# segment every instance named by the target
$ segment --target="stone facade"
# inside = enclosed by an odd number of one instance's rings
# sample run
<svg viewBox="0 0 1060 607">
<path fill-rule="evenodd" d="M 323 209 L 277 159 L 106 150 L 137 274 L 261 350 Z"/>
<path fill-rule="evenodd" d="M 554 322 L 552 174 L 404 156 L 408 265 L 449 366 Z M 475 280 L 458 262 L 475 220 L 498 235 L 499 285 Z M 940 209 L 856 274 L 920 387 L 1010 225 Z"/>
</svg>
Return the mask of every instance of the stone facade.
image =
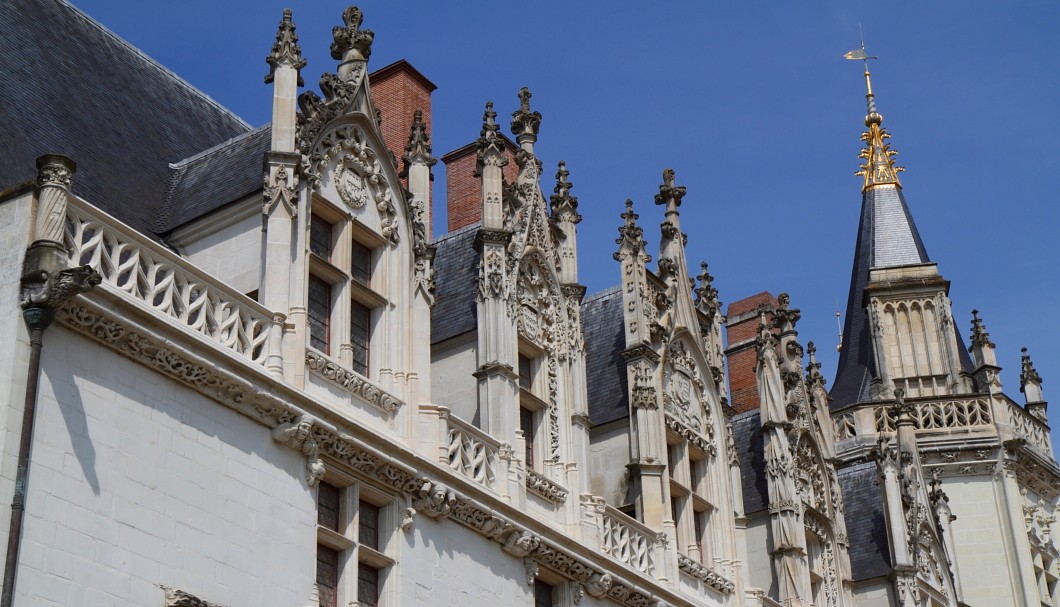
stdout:
<svg viewBox="0 0 1060 607">
<path fill-rule="evenodd" d="M 582 607 L 873 605 L 1043 604 L 1059 579 L 1052 527 L 1060 483 L 1045 420 L 1040 377 L 1027 355 L 1020 372 L 1024 406 L 1003 395 L 992 345 L 979 318 L 973 324 L 971 362 L 962 357 L 944 282 L 933 264 L 900 247 L 853 289 L 865 297 L 877 377 L 860 397 L 830 404 L 812 346 L 798 341 L 799 311 L 765 293 L 731 313 L 728 351 L 721 335 L 726 318 L 706 263 L 689 264 L 679 211 L 687 190 L 665 169 L 655 200 L 661 220 L 658 251 L 650 255 L 632 201 L 621 215 L 613 267 L 618 287 L 587 297 L 578 277 L 578 201 L 567 165 L 545 168 L 535 152 L 541 121 L 528 88 L 513 96 L 509 121 L 487 103 L 478 140 L 448 154 L 450 234 L 431 241 L 431 82 L 404 60 L 368 74 L 374 34 L 352 6 L 333 30 L 335 70 L 324 73 L 317 92 L 298 93 L 304 64 L 292 13 L 285 10 L 266 61 L 273 94 L 272 124 L 217 143 L 202 129 L 201 153 L 172 164 L 162 230 L 146 231 L 70 190 L 77 166 L 65 156 L 41 156 L 37 182 L 4 190 L 0 201 L 0 320 L 2 399 L 0 498 L 14 524 L 5 598 L 19 605 L 290 606 L 488 604 Z M 901 191 L 877 122 L 869 121 L 867 191 Z M 864 531 L 863 496 L 875 492 L 887 570 L 860 557 L 853 534 Z M 194 112 L 224 114 L 207 103 Z M 130 63 L 145 58 L 125 46 Z M 143 78 L 172 78 L 158 69 Z"/>
</svg>

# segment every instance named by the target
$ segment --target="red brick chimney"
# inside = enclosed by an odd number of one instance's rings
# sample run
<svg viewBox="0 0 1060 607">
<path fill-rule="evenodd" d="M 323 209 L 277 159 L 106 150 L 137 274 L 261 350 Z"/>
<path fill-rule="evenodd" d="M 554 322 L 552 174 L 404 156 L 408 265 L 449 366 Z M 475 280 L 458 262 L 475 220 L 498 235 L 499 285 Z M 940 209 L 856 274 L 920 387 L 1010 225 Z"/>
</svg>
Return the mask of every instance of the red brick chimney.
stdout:
<svg viewBox="0 0 1060 607">
<path fill-rule="evenodd" d="M 407 144 L 414 111 L 420 110 L 429 135 L 432 135 L 431 94 L 438 87 L 405 60 L 401 59 L 368 75 L 373 104 L 380 113 L 382 119 L 381 128 L 386 146 L 397 158 L 399 168 L 403 166 L 401 159 Z M 428 198 L 428 207 L 433 218 L 433 206 Z M 429 225 L 429 233 L 433 235 L 433 228 Z M 403 183 L 407 188 L 407 180 L 403 179 Z"/>
<path fill-rule="evenodd" d="M 481 181 L 473 175 L 477 158 L 475 141 L 441 156 L 441 161 L 446 165 L 447 197 L 447 231 L 451 232 L 460 228 L 480 221 L 482 209 L 481 192 Z M 505 154 L 509 161 L 502 171 L 506 183 L 513 183 L 518 175 L 518 168 L 514 159 L 517 146 L 505 136 L 501 135 L 505 145 Z"/>
<path fill-rule="evenodd" d="M 779 304 L 778 299 L 768 292 L 762 292 L 729 305 L 726 312 L 726 335 L 727 347 L 725 351 L 728 367 L 731 404 L 736 414 L 760 408 L 756 377 L 757 352 L 755 344 L 761 322 L 759 308 L 764 305 L 772 311 Z M 771 312 L 767 317 L 767 322 L 772 320 Z"/>
</svg>

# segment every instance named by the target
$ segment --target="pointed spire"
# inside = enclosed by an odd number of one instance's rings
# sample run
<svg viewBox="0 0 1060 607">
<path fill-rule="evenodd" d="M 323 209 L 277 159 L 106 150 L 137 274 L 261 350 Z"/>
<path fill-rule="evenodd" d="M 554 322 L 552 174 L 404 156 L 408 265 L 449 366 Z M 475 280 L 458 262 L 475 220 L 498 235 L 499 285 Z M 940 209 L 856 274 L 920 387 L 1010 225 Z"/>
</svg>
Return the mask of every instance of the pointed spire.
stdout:
<svg viewBox="0 0 1060 607">
<path fill-rule="evenodd" d="M 863 60 L 866 88 L 867 114 L 865 118 L 865 124 L 868 130 L 862 134 L 861 140 L 865 142 L 865 148 L 858 154 L 865 162 L 855 174 L 864 177 L 863 192 L 875 186 L 886 185 L 902 187 L 896 175 L 905 169 L 894 164 L 893 157 L 898 154 L 885 141 L 891 137 L 882 126 L 883 116 L 878 113 L 871 83 L 871 76 L 868 66 L 868 60 L 878 58 L 866 54 L 863 40 L 861 48 L 844 54 L 844 59 Z"/>
<path fill-rule="evenodd" d="M 812 385 L 819 384 L 822 386 L 827 382 L 820 371 L 821 365 L 816 358 L 816 348 L 813 341 L 808 341 L 806 349 L 809 360 L 806 370 L 807 371 L 806 378 L 808 384 Z"/>
<path fill-rule="evenodd" d="M 979 310 L 972 309 L 972 313 L 973 317 L 971 331 L 971 343 L 973 347 L 995 347 L 995 344 L 989 339 L 989 334 L 986 330 L 982 320 L 978 316 Z"/>
<path fill-rule="evenodd" d="M 363 19 L 363 12 L 357 6 L 350 6 L 343 13 L 342 18 L 345 26 L 337 26 L 333 28 L 333 42 L 330 48 L 332 58 L 343 63 L 351 61 L 367 61 L 371 53 L 371 48 L 374 38 L 374 32 L 366 29 L 360 29 Z"/>
<path fill-rule="evenodd" d="M 635 222 L 640 216 L 633 211 L 633 200 L 627 199 L 625 203 L 625 211 L 620 216 L 624 221 L 623 225 L 618 228 L 620 236 L 615 241 L 619 246 L 619 250 L 614 254 L 614 258 L 619 261 L 622 257 L 624 252 L 630 252 L 634 253 L 641 252 L 645 249 L 645 242 L 643 239 L 643 229 Z M 645 261 L 650 261 L 650 256 Z"/>
<path fill-rule="evenodd" d="M 477 158 L 474 174 L 477 178 L 482 176 L 482 169 L 487 164 L 502 167 L 509 163 L 503 152 L 503 141 L 500 135 L 500 128 L 496 121 L 497 114 L 492 101 L 486 101 L 483 117 L 483 125 L 480 131 L 480 137 L 476 140 Z"/>
<path fill-rule="evenodd" d="M 422 119 L 422 111 L 417 108 L 414 113 L 408 140 L 403 156 L 404 167 L 400 176 L 407 176 L 411 164 L 422 163 L 429 167 L 435 165 L 438 160 L 431 155 L 432 148 L 429 142 L 430 138 L 425 124 Z"/>
<path fill-rule="evenodd" d="M 714 278 L 708 271 L 708 264 L 703 260 L 700 265 L 701 271 L 697 279 L 699 285 L 695 290 L 695 304 L 696 308 L 707 316 L 712 322 L 721 306 L 721 302 L 718 298 L 718 290 L 711 285 Z"/>
<path fill-rule="evenodd" d="M 686 192 L 685 186 L 675 186 L 675 171 L 671 168 L 666 168 L 663 173 L 663 183 L 659 187 L 659 192 L 655 197 L 655 203 L 658 205 L 666 205 L 666 215 L 677 214 L 677 209 L 681 204 L 682 199 Z"/>
<path fill-rule="evenodd" d="M 1043 401 L 1041 386 L 1043 382 L 1032 362 L 1027 347 L 1022 347 L 1021 355 L 1020 391 L 1025 394 L 1027 403 L 1039 402 Z"/>
<path fill-rule="evenodd" d="M 526 87 L 522 87 L 518 95 L 520 100 L 520 109 L 512 113 L 511 130 L 516 137 L 516 141 L 521 145 L 527 142 L 531 144 L 536 141 L 540 126 L 542 115 L 538 112 L 531 112 L 530 105 L 531 91 Z"/>
<path fill-rule="evenodd" d="M 301 55 L 301 49 L 298 43 L 298 37 L 295 32 L 295 25 L 292 20 L 292 9 L 284 9 L 282 19 L 278 27 L 276 39 L 270 53 L 265 59 L 270 67 L 270 72 L 265 77 L 265 84 L 273 83 L 276 69 L 280 67 L 290 67 L 297 71 L 306 66 L 307 62 Z M 299 73 L 297 84 L 303 86 L 303 80 Z"/>
<path fill-rule="evenodd" d="M 790 296 L 786 293 L 782 293 L 778 295 L 778 305 L 773 314 L 773 326 L 781 331 L 781 333 L 795 332 L 795 326 L 801 318 L 801 310 L 789 308 L 790 300 Z"/>
<path fill-rule="evenodd" d="M 578 202 L 577 197 L 570 195 L 570 191 L 573 185 L 568 179 L 570 173 L 567 169 L 565 161 L 560 160 L 558 164 L 558 169 L 556 175 L 556 184 L 554 188 L 554 193 L 551 197 L 551 210 L 553 219 L 560 222 L 569 222 L 575 224 L 579 223 L 582 218 L 577 212 Z"/>
</svg>

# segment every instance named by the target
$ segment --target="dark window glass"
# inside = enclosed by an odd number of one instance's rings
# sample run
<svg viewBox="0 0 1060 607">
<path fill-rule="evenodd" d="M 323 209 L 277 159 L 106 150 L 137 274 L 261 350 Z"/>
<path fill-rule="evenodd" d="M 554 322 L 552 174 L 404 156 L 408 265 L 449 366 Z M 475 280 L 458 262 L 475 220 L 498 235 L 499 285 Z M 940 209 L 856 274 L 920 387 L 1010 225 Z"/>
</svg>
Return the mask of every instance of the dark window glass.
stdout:
<svg viewBox="0 0 1060 607">
<path fill-rule="evenodd" d="M 553 587 L 550 585 L 540 580 L 535 580 L 534 587 L 534 591 L 535 607 L 552 607 L 553 603 Z"/>
<path fill-rule="evenodd" d="M 352 244 L 351 265 L 350 269 L 352 278 L 366 286 L 370 284 L 372 270 L 371 261 L 371 250 L 358 242 L 354 241 Z"/>
<path fill-rule="evenodd" d="M 676 525 L 679 521 L 680 507 L 677 498 L 671 498 L 671 505 L 672 517 Z"/>
<path fill-rule="evenodd" d="M 331 300 L 331 284 L 310 275 L 308 290 L 308 317 L 310 345 L 326 354 L 330 354 L 329 347 Z"/>
<path fill-rule="evenodd" d="M 529 358 L 519 354 L 519 382 L 520 388 L 530 391 L 532 386 L 532 362 Z"/>
<path fill-rule="evenodd" d="M 369 357 L 371 309 L 352 301 L 351 310 L 351 341 L 353 352 L 353 370 L 367 376 Z"/>
<path fill-rule="evenodd" d="M 321 481 L 318 486 L 317 508 L 318 514 L 318 524 L 322 526 L 335 531 L 339 531 L 340 497 L 340 491 L 337 487 Z"/>
<path fill-rule="evenodd" d="M 328 222 L 316 215 L 312 215 L 310 225 L 310 251 L 323 259 L 330 260 L 332 249 L 332 225 Z"/>
<path fill-rule="evenodd" d="M 337 596 L 339 559 L 338 552 L 325 546 L 317 545 L 317 559 L 316 580 L 320 607 L 338 607 Z"/>
<path fill-rule="evenodd" d="M 703 561 L 705 556 L 705 550 L 703 546 L 704 540 L 704 533 L 706 522 L 706 517 L 709 515 L 705 512 L 696 512 L 694 518 L 695 537 L 696 543 L 700 548 L 700 560 Z"/>
<path fill-rule="evenodd" d="M 520 429 L 522 430 L 525 442 L 525 465 L 530 469 L 534 468 L 534 456 L 533 448 L 536 431 L 534 416 L 534 412 L 525 408 L 520 408 Z"/>
<path fill-rule="evenodd" d="M 358 568 L 358 602 L 361 607 L 376 607 L 378 604 L 379 590 L 379 571 L 371 566 L 361 563 Z"/>
<path fill-rule="evenodd" d="M 379 550 L 379 523 L 380 507 L 362 500 L 359 503 L 359 521 L 358 538 L 361 544 L 375 550 Z"/>
</svg>

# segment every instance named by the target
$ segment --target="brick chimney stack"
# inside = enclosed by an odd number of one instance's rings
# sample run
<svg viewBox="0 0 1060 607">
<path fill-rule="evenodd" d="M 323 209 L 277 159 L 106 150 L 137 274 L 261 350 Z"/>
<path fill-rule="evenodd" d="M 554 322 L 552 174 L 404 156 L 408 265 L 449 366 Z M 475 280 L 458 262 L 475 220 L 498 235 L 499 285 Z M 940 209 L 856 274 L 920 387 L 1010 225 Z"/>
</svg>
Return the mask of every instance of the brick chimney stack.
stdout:
<svg viewBox="0 0 1060 607">
<path fill-rule="evenodd" d="M 438 87 L 403 58 L 369 74 L 369 83 L 374 107 L 379 110 L 382 121 L 381 128 L 386 146 L 398 160 L 400 170 L 401 159 L 407 143 L 415 111 L 421 111 L 428 135 L 432 134 L 431 93 Z M 433 219 L 433 206 L 428 196 L 428 208 Z M 433 220 L 428 228 L 433 235 Z M 403 184 L 407 187 L 407 180 L 402 178 Z"/>
<path fill-rule="evenodd" d="M 756 347 L 756 340 L 761 322 L 759 308 L 764 305 L 771 311 L 777 307 L 779 303 L 776 297 L 768 292 L 762 292 L 729 305 L 726 312 L 726 338 L 727 346 L 725 352 L 728 366 L 731 404 L 736 414 L 760 408 L 756 377 L 757 352 Z M 767 315 L 767 321 L 771 321 L 772 313 Z"/>
<path fill-rule="evenodd" d="M 474 174 L 476 163 L 476 143 L 472 142 L 442 156 L 441 161 L 446 165 L 447 197 L 447 231 L 450 232 L 480 221 L 482 211 L 481 182 Z M 513 183 L 518 175 L 518 166 L 514 160 L 517 146 L 504 135 L 499 135 L 504 142 L 504 151 L 509 163 L 501 169 L 506 183 Z"/>
</svg>

